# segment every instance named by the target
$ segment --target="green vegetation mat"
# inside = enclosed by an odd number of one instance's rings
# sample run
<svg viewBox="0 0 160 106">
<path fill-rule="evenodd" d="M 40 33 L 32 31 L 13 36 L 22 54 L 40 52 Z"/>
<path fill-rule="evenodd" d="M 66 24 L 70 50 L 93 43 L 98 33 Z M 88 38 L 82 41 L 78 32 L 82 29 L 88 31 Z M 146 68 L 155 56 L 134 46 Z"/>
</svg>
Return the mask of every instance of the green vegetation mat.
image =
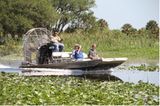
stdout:
<svg viewBox="0 0 160 106">
<path fill-rule="evenodd" d="M 159 86 L 154 86 L 156 85 L 140 82 L 139 83 L 139 84 L 128 83 L 124 83 L 119 81 L 112 82 L 114 81 L 101 81 L 91 80 L 83 78 L 71 77 L 30 77 L 18 76 L 17 74 L 5 73 L 0 73 L 0 82 L 1 86 L 0 95 L 0 103 L 1 105 L 22 104 L 33 104 L 37 105 L 40 104 L 54 105 L 52 104 L 60 105 L 64 104 L 69 105 L 73 104 L 75 105 L 79 104 L 80 105 L 88 104 L 103 105 L 137 105 L 158 105 L 159 103 Z"/>
<path fill-rule="evenodd" d="M 159 66 L 158 65 L 156 66 L 148 66 L 144 64 L 139 65 L 141 66 L 131 66 L 127 69 L 132 70 L 137 70 L 142 71 L 140 70 L 145 71 L 159 71 Z"/>
</svg>

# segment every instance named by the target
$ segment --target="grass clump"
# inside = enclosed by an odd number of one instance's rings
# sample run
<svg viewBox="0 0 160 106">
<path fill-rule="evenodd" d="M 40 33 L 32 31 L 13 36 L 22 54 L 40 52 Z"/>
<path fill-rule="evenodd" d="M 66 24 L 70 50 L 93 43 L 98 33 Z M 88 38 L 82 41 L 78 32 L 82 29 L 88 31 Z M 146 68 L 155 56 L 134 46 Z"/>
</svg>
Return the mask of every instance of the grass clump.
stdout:
<svg viewBox="0 0 160 106">
<path fill-rule="evenodd" d="M 158 105 L 159 103 L 159 87 L 152 84 L 145 83 L 141 82 L 139 84 L 125 83 L 117 81 L 115 82 L 99 81 L 91 80 L 83 78 L 82 79 L 74 77 L 29 77 L 19 76 L 16 74 L 0 73 L 1 88 L 0 93 L 0 104 L 2 105 L 21 104 L 33 105 L 38 105 L 42 104 L 45 105 L 64 105 L 62 104 L 71 105 L 83 105 L 87 104 L 102 105 Z"/>
</svg>

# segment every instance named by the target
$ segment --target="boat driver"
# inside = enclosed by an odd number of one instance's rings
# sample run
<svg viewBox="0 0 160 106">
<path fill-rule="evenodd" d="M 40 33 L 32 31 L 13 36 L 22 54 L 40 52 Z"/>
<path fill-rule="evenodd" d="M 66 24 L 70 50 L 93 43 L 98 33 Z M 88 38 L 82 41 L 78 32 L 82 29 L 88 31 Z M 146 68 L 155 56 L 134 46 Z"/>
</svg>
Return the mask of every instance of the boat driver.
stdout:
<svg viewBox="0 0 160 106">
<path fill-rule="evenodd" d="M 91 49 L 90 49 L 88 54 L 88 58 L 93 59 L 99 59 L 99 56 L 97 55 L 96 48 L 96 44 L 92 44 Z"/>
<path fill-rule="evenodd" d="M 57 52 L 62 52 L 64 47 L 64 44 L 60 42 L 62 42 L 62 40 L 59 35 L 58 31 L 54 31 L 51 37 L 51 41 L 53 44 L 54 50 L 52 51 Z"/>
</svg>

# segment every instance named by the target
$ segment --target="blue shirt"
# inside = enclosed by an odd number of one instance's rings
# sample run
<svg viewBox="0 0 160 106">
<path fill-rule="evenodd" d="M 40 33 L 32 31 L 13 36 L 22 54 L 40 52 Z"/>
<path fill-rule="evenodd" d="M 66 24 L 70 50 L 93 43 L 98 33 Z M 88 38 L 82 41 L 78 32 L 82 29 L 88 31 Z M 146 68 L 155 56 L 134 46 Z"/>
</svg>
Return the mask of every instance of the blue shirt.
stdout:
<svg viewBox="0 0 160 106">
<path fill-rule="evenodd" d="M 81 51 L 75 51 L 75 54 L 72 56 L 76 59 L 83 59 L 83 52 Z"/>
</svg>

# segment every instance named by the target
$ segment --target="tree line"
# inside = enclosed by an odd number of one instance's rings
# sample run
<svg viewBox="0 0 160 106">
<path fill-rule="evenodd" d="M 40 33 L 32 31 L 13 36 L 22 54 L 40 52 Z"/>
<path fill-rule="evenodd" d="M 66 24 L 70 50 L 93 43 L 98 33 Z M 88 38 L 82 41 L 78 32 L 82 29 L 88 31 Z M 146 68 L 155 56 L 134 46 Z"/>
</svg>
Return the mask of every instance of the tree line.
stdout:
<svg viewBox="0 0 160 106">
<path fill-rule="evenodd" d="M 55 29 L 59 31 L 60 32 L 64 31 L 69 32 L 73 32 L 77 29 L 82 29 L 86 31 L 91 30 L 98 30 L 109 29 L 109 26 L 106 20 L 102 19 L 98 19 L 94 16 L 94 12 L 90 10 L 92 9 L 91 8 L 95 6 L 95 0 L 0 0 L 0 33 L 4 35 L 7 34 L 23 36 L 21 35 L 31 28 L 36 27 L 44 27 L 50 29 Z M 132 35 L 136 33 L 142 33 L 146 32 L 151 34 L 156 37 L 158 37 L 159 33 L 159 27 L 156 21 L 152 20 L 150 20 L 146 25 L 144 28 L 138 30 L 135 28 L 133 28 L 131 24 L 124 24 L 121 29 L 121 31 L 127 35 Z"/>
<path fill-rule="evenodd" d="M 158 38 L 159 36 L 159 27 L 157 22 L 153 20 L 151 20 L 147 22 L 145 27 L 138 30 L 138 29 L 132 27 L 132 25 L 127 23 L 128 24 L 124 24 L 121 29 L 121 31 L 127 35 L 134 35 L 138 33 L 138 34 L 142 34 L 146 33 L 150 34 L 150 37 L 153 37 Z"/>
<path fill-rule="evenodd" d="M 6 34 L 9 33 L 13 35 L 16 34 L 20 35 L 27 31 L 29 29 L 35 27 L 45 27 L 49 29 L 54 28 L 59 30 L 60 32 L 64 30 L 64 27 L 68 26 L 69 27 L 73 29 L 78 28 L 85 28 L 83 29 L 91 28 L 96 19 L 93 14 L 93 12 L 89 9 L 92 8 L 95 4 L 95 0 L 1 0 L 0 3 L 0 32 L 2 32 Z"/>
</svg>

